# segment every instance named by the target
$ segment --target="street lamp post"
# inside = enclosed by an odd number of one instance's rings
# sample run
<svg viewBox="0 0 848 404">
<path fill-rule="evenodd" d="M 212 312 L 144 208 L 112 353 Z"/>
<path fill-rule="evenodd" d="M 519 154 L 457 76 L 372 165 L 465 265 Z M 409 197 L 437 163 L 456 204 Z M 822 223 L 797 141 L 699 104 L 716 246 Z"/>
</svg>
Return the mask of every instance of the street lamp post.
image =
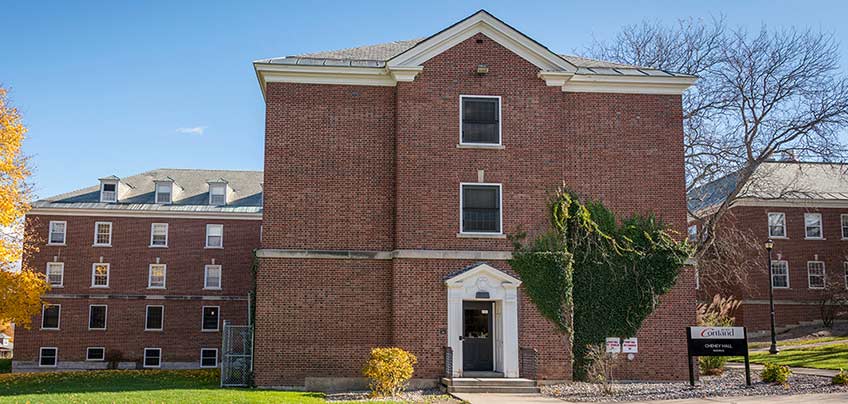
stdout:
<svg viewBox="0 0 848 404">
<path fill-rule="evenodd" d="M 768 258 L 769 290 L 770 316 L 771 326 L 771 345 L 769 351 L 770 354 L 777 354 L 778 352 L 776 339 L 775 322 L 775 313 L 773 293 L 773 272 L 771 254 L 774 244 L 772 240 L 768 239 L 765 245 L 768 254 Z"/>
</svg>

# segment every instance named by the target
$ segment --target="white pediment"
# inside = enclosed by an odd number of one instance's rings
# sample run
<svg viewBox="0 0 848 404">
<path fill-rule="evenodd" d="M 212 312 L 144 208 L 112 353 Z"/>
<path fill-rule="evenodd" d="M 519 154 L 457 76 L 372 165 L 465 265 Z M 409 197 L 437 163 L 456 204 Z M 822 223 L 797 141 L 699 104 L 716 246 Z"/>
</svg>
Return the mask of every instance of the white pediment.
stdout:
<svg viewBox="0 0 848 404">
<path fill-rule="evenodd" d="M 544 71 L 563 72 L 572 73 L 576 71 L 576 67 L 534 40 L 493 16 L 484 10 L 482 10 L 428 38 L 402 53 L 395 56 L 387 62 L 387 68 L 392 71 L 394 68 L 418 66 L 448 49 L 479 33 L 483 34 Z"/>
<path fill-rule="evenodd" d="M 495 282 L 499 285 L 509 285 L 513 287 L 517 287 L 521 284 L 520 280 L 501 271 L 487 264 L 481 263 L 446 280 L 445 284 L 450 287 L 455 287 L 473 283 L 478 284 L 484 282 L 490 287 L 495 287 L 498 285 L 488 285 Z"/>
</svg>

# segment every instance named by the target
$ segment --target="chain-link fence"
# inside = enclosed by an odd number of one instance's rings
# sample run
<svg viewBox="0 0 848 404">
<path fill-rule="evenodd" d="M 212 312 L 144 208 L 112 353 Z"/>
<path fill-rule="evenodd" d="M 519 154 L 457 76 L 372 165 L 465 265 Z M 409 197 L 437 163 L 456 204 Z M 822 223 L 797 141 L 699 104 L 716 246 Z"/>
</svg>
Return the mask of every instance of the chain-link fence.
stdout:
<svg viewBox="0 0 848 404">
<path fill-rule="evenodd" d="M 222 352 L 221 387 L 226 387 L 249 386 L 252 369 L 253 333 L 253 326 L 237 325 L 231 325 L 228 321 L 224 321 L 223 330 Z"/>
</svg>

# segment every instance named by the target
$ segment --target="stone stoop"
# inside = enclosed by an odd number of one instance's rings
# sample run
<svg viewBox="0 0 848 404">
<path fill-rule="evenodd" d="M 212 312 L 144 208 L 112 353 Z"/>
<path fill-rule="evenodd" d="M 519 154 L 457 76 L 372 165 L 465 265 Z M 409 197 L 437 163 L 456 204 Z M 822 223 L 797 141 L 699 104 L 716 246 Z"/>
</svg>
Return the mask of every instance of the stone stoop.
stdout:
<svg viewBox="0 0 848 404">
<path fill-rule="evenodd" d="M 540 393 L 540 390 L 535 380 L 516 378 L 442 378 L 441 382 L 445 387 L 448 393 Z"/>
</svg>

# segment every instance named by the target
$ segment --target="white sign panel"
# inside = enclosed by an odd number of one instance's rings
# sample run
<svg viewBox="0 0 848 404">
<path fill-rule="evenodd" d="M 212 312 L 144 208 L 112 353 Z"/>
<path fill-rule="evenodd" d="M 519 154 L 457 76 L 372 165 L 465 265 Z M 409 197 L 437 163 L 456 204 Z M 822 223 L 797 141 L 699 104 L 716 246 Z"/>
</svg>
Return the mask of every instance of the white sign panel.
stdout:
<svg viewBox="0 0 848 404">
<path fill-rule="evenodd" d="M 634 338 L 628 338 L 623 340 L 622 345 L 622 352 L 625 353 L 638 353 L 638 343 L 637 338 L 633 337 Z"/>
<path fill-rule="evenodd" d="M 745 337 L 744 327 L 690 327 L 691 339 L 744 339 Z"/>
<path fill-rule="evenodd" d="M 621 353 L 621 343 L 619 338 L 615 337 L 610 337 L 606 338 L 606 352 L 609 353 Z"/>
</svg>

